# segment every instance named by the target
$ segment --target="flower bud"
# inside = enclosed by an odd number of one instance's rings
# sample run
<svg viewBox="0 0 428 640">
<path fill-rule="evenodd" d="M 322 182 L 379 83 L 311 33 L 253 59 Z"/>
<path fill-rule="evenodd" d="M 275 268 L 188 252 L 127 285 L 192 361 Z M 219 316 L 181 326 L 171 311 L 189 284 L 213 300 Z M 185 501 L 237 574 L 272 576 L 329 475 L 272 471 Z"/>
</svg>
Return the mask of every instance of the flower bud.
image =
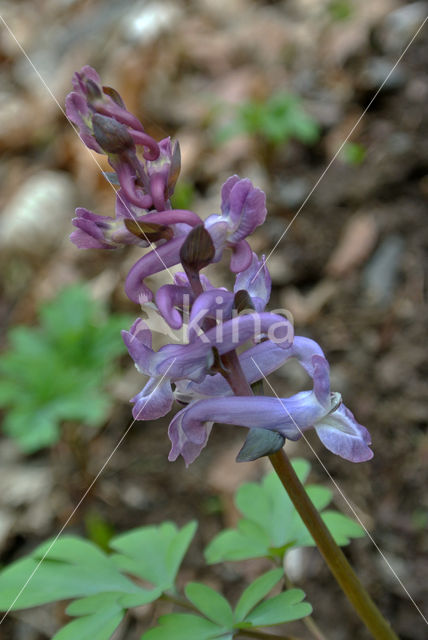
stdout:
<svg viewBox="0 0 428 640">
<path fill-rule="evenodd" d="M 120 154 L 135 147 L 133 140 L 126 126 L 120 123 L 113 118 L 99 114 L 95 114 L 92 119 L 94 137 L 102 149 L 109 154 Z"/>
<path fill-rule="evenodd" d="M 180 260 L 187 274 L 188 270 L 192 273 L 198 272 L 212 262 L 215 255 L 215 250 L 213 242 L 210 235 L 203 225 L 198 225 L 190 231 L 180 250 Z"/>
</svg>

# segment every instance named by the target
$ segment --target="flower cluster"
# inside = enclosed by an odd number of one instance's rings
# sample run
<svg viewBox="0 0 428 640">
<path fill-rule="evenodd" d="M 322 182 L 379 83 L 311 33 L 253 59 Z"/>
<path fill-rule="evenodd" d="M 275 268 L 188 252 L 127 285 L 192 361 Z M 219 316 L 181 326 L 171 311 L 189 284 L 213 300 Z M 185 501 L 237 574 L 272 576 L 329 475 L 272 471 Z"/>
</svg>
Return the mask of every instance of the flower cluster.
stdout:
<svg viewBox="0 0 428 640">
<path fill-rule="evenodd" d="M 174 400 L 184 406 L 170 422 L 169 435 L 172 445 L 169 460 L 175 460 L 180 454 L 189 465 L 204 449 L 214 422 L 246 426 L 254 443 L 239 459 L 253 459 L 282 447 L 286 438 L 297 441 L 307 429 L 314 429 L 325 446 L 334 453 L 355 463 L 372 458 L 369 433 L 343 404 L 340 394 L 331 392 L 328 362 L 318 344 L 306 337 L 294 336 L 292 324 L 284 315 L 264 310 L 270 298 L 271 282 L 265 261 L 253 253 L 246 239 L 266 218 L 265 194 L 249 181 L 232 175 L 222 186 L 220 211 L 203 220 L 192 211 L 173 209 L 170 200 L 179 172 L 179 147 L 167 138 L 158 143 L 146 133 L 140 122 L 129 112 L 115 90 L 102 86 L 96 71 L 85 66 L 73 79 L 74 91 L 66 98 L 67 115 L 78 128 L 81 138 L 90 149 L 106 154 L 114 172 L 107 177 L 116 186 L 116 219 L 97 215 L 85 209 L 77 208 L 71 240 L 80 248 L 114 249 L 127 244 L 136 244 L 147 250 L 131 269 L 126 279 L 125 290 L 130 300 L 152 307 L 172 330 L 187 325 L 187 341 L 182 344 L 168 344 L 155 351 L 152 346 L 152 332 L 145 320 L 139 319 L 122 336 L 138 370 L 149 378 L 146 386 L 132 399 L 134 419 L 151 420 L 164 416 L 171 410 Z M 312 389 L 284 398 L 252 395 L 251 387 L 292 358 L 297 360 L 312 380 Z M 236 276 L 233 291 L 214 286 L 200 270 L 221 259 L 226 248 L 231 250 L 230 269 Z M 146 281 L 149 276 L 181 263 L 185 272 L 174 274 L 173 282 L 152 292 Z"/>
</svg>

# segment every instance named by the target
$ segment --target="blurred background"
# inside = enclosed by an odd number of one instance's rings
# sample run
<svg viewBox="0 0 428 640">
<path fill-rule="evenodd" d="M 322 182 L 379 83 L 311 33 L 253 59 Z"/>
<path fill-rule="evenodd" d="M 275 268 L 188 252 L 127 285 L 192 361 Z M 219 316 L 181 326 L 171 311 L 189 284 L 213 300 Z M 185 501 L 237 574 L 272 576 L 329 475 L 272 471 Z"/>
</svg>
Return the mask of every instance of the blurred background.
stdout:
<svg viewBox="0 0 428 640">
<path fill-rule="evenodd" d="M 170 135 L 181 142 L 182 169 L 173 204 L 204 216 L 219 211 L 221 185 L 233 172 L 250 179 L 267 194 L 268 219 L 249 241 L 256 252 L 269 254 L 303 203 L 303 207 L 268 261 L 273 281 L 271 308 L 286 308 L 293 314 L 296 333 L 319 340 L 331 364 L 333 386 L 372 434 L 374 460 L 357 466 L 337 458 L 321 447 L 315 434 L 309 434 L 310 441 L 420 608 L 427 607 L 427 504 L 426 275 L 428 232 L 424 202 L 428 193 L 427 100 L 427 29 L 422 30 L 316 188 L 312 190 L 427 14 L 427 2 L 400 3 L 390 0 L 180 1 L 2 0 L 2 17 L 31 60 L 31 65 L 4 24 L 0 23 L 0 249 L 1 295 L 0 416 L 3 420 L 0 453 L 0 560 L 3 565 L 32 550 L 41 540 L 56 534 L 132 420 L 129 400 L 144 383 L 124 351 L 119 334 L 140 312 L 123 294 L 124 276 L 141 253 L 137 247 L 115 252 L 77 250 L 68 240 L 75 206 L 112 216 L 115 194 L 61 112 L 73 73 L 86 63 L 95 67 L 105 84 L 115 87 L 151 135 L 158 139 Z M 260 478 L 266 462 L 237 464 L 233 461 L 245 437 L 244 429 L 216 426 L 207 449 L 187 471 L 182 462 L 168 463 L 167 420 L 135 424 L 66 530 L 85 535 L 103 547 L 115 532 L 169 518 L 181 525 L 196 517 L 200 523 L 197 538 L 187 557 L 183 579 L 205 580 L 234 599 L 247 581 L 265 567 L 252 561 L 202 568 L 202 549 L 221 527 L 237 521 L 231 496 L 242 481 Z M 369 538 L 354 541 L 346 551 L 366 586 L 403 640 L 425 639 L 425 623 Z M 303 550 L 294 569 L 295 579 L 314 606 L 316 619 L 328 639 L 368 638 L 314 548 Z M 0 628 L 0 637 L 12 640 L 44 640 L 66 620 L 62 604 L 11 614 Z M 287 396 L 309 384 L 298 368 L 287 365 L 270 377 L 278 395 Z M 134 640 L 155 621 L 152 607 L 144 607 L 130 615 L 116 639 Z M 313 459 L 312 480 L 331 484 L 305 442 L 287 445 L 288 453 Z M 231 284 L 226 268 L 216 267 L 215 279 Z M 304 625 L 287 626 L 302 639 L 310 637 Z M 341 496 L 335 495 L 336 507 L 348 513 Z M 109 169 L 104 157 L 96 156 L 103 169 Z"/>
</svg>

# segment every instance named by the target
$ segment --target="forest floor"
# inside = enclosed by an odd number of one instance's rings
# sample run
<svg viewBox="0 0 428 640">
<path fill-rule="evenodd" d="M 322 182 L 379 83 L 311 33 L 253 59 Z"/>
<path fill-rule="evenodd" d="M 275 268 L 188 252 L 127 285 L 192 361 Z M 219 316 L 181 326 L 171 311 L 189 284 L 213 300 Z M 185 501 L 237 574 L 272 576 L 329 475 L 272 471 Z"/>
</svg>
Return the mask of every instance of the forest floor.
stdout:
<svg viewBox="0 0 428 640">
<path fill-rule="evenodd" d="M 427 14 L 427 3 L 325 1 L 249 2 L 244 0 L 149 3 L 4 1 L 3 17 L 62 106 L 74 71 L 87 63 L 95 67 L 105 83 L 118 89 L 129 110 L 137 114 L 153 137 L 173 136 L 181 144 L 183 195 L 191 199 L 191 209 L 204 216 L 219 210 L 221 183 L 234 172 L 267 191 L 268 219 L 251 241 L 255 252 L 268 254 L 280 239 L 268 262 L 273 281 L 271 308 L 286 308 L 293 314 L 296 332 L 319 341 L 330 361 L 333 385 L 372 435 L 374 459 L 355 466 L 323 450 L 314 433 L 309 441 L 372 535 L 354 542 L 345 550 L 359 575 L 402 640 L 425 640 L 426 626 L 397 577 L 420 608 L 428 607 L 428 527 L 427 338 L 427 284 L 428 227 L 424 202 L 428 194 L 427 84 L 428 34 L 425 26 L 386 81 L 387 76 Z M 72 282 L 85 280 L 111 310 L 138 315 L 138 310 L 123 294 L 123 278 L 140 251 L 134 247 L 125 252 L 78 251 L 68 240 L 75 205 L 112 215 L 115 200 L 94 162 L 4 26 L 0 33 L 1 86 L 0 91 L 0 206 L 1 334 L 4 348 L 10 326 L 36 323 L 38 305 Z M 207 448 L 188 470 L 181 461 L 168 463 L 167 420 L 135 424 L 68 526 L 66 531 L 93 535 L 97 525 L 115 532 L 168 519 L 181 524 L 196 518 L 199 522 L 197 537 L 184 563 L 184 578 L 208 581 L 233 599 L 263 564 L 244 562 L 202 568 L 202 549 L 222 526 L 237 521 L 232 496 L 241 482 L 259 478 L 268 465 L 264 462 L 236 464 L 234 460 L 243 440 L 243 429 L 215 425 Z M 75 438 L 72 425 L 65 425 L 61 442 L 27 457 L 4 435 L 0 450 L 0 551 L 2 565 L 17 558 L 58 531 L 130 423 L 130 398 L 142 387 L 142 380 L 126 355 L 114 390 L 115 406 L 102 430 Z M 279 145 L 270 144 L 264 134 L 239 134 L 224 141 L 222 134 L 243 101 L 266 101 L 280 90 L 300 97 L 299 108 L 319 125 L 319 138 L 307 145 L 294 135 Z M 314 606 L 316 620 L 328 640 L 368 639 L 315 549 L 303 550 L 296 580 Z M 62 605 L 11 614 L 0 629 L 0 637 L 9 640 L 45 640 L 65 621 Z M 154 610 L 147 608 L 130 617 L 117 639 L 136 640 L 154 621 Z M 284 367 L 269 379 L 280 397 L 302 388 L 300 371 Z M 304 456 L 312 461 L 312 480 L 330 485 L 329 478 L 305 442 L 286 445 L 291 455 Z M 303 640 L 312 637 L 300 622 L 286 628 Z M 344 500 L 335 492 L 335 507 L 348 514 Z M 219 266 L 214 274 L 220 283 L 229 274 Z M 342 150 L 336 153 L 360 117 L 361 121 Z"/>
</svg>

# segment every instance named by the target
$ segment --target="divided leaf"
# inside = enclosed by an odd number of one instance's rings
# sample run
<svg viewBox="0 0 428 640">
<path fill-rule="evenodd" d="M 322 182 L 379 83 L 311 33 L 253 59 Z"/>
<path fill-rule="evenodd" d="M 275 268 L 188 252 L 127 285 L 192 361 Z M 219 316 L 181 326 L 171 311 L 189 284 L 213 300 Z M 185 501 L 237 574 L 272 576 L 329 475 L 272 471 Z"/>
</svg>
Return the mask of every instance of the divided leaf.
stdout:
<svg viewBox="0 0 428 640">
<path fill-rule="evenodd" d="M 53 640 L 88 640 L 110 640 L 114 632 L 122 621 L 125 614 L 124 610 L 118 606 L 111 606 L 105 606 L 92 614 L 74 620 L 63 627 L 54 635 Z"/>
<path fill-rule="evenodd" d="M 79 284 L 64 289 L 55 299 L 41 306 L 39 327 L 18 326 L 8 333 L 9 348 L 0 358 L 0 406 L 7 408 L 3 429 L 10 436 L 14 438 L 25 452 L 32 452 L 54 443 L 59 439 L 61 422 L 65 420 L 77 421 L 95 427 L 100 426 L 107 416 L 111 406 L 111 397 L 105 390 L 105 385 L 115 370 L 115 358 L 126 350 L 119 333 L 120 329 L 129 325 L 132 320 L 127 316 L 114 314 L 107 316 L 100 304 L 92 300 L 88 290 Z"/>
<path fill-rule="evenodd" d="M 173 523 L 165 522 L 159 526 L 143 527 L 117 537 L 111 540 L 111 546 L 123 553 L 108 555 L 92 543 L 74 536 L 65 536 L 44 543 L 34 550 L 32 554 L 12 564 L 0 572 L 0 610 L 22 609 L 60 600 L 78 598 L 66 608 L 69 616 L 79 616 L 56 633 L 55 640 L 109 640 L 123 618 L 127 609 L 149 603 L 159 598 L 163 590 L 172 587 L 179 567 L 196 530 L 196 522 L 190 522 L 180 530 Z M 152 582 L 156 588 L 144 588 L 125 575 L 123 571 Z"/>
<path fill-rule="evenodd" d="M 228 602 L 223 596 L 209 586 L 198 583 L 192 582 L 187 584 L 185 591 L 186 596 L 191 603 L 207 618 L 221 626 L 229 627 L 233 625 L 234 621 L 233 611 Z"/>
<path fill-rule="evenodd" d="M 297 620 L 307 616 L 311 614 L 312 608 L 310 604 L 306 602 L 302 602 L 305 596 L 304 592 L 299 589 L 291 589 L 277 595 L 263 602 L 259 605 L 245 618 L 245 622 L 250 622 L 255 626 L 269 626 Z"/>
<path fill-rule="evenodd" d="M 276 474 L 272 472 L 264 477 L 260 483 L 246 483 L 238 489 L 235 499 L 238 508 L 244 517 L 238 521 L 237 529 L 228 529 L 221 532 L 210 542 L 205 551 L 206 562 L 213 563 L 229 560 L 240 560 L 255 557 L 282 557 L 290 547 L 314 546 L 313 539 L 288 496 Z M 351 538 L 364 536 L 363 529 L 355 522 L 346 516 L 336 511 L 323 511 L 332 499 L 332 492 L 323 486 L 315 485 L 307 485 L 306 490 L 314 505 L 320 512 L 337 543 L 343 545 L 348 544 Z M 306 460 L 296 459 L 292 464 L 301 481 L 305 482 L 309 474 L 310 466 Z"/>
<path fill-rule="evenodd" d="M 190 614 L 178 613 L 164 615 L 159 618 L 157 626 L 143 634 L 141 640 L 209 640 L 218 639 L 225 640 L 233 635 L 225 635 L 223 630 L 216 624 L 206 619 L 196 615 Z"/>
<path fill-rule="evenodd" d="M 242 594 L 235 608 L 235 615 L 237 620 L 240 621 L 244 620 L 248 614 L 255 606 L 258 602 L 262 600 L 283 577 L 283 570 L 278 568 L 279 569 L 274 569 L 260 576 L 247 587 Z"/>
<path fill-rule="evenodd" d="M 122 570 L 144 579 L 163 590 L 170 588 L 174 583 L 179 567 L 194 535 L 198 524 L 194 521 L 184 526 L 180 531 L 173 522 L 165 522 L 158 526 L 142 527 L 113 538 L 109 542 L 109 546 L 120 553 L 112 555 L 112 559 L 115 565 Z"/>
</svg>

